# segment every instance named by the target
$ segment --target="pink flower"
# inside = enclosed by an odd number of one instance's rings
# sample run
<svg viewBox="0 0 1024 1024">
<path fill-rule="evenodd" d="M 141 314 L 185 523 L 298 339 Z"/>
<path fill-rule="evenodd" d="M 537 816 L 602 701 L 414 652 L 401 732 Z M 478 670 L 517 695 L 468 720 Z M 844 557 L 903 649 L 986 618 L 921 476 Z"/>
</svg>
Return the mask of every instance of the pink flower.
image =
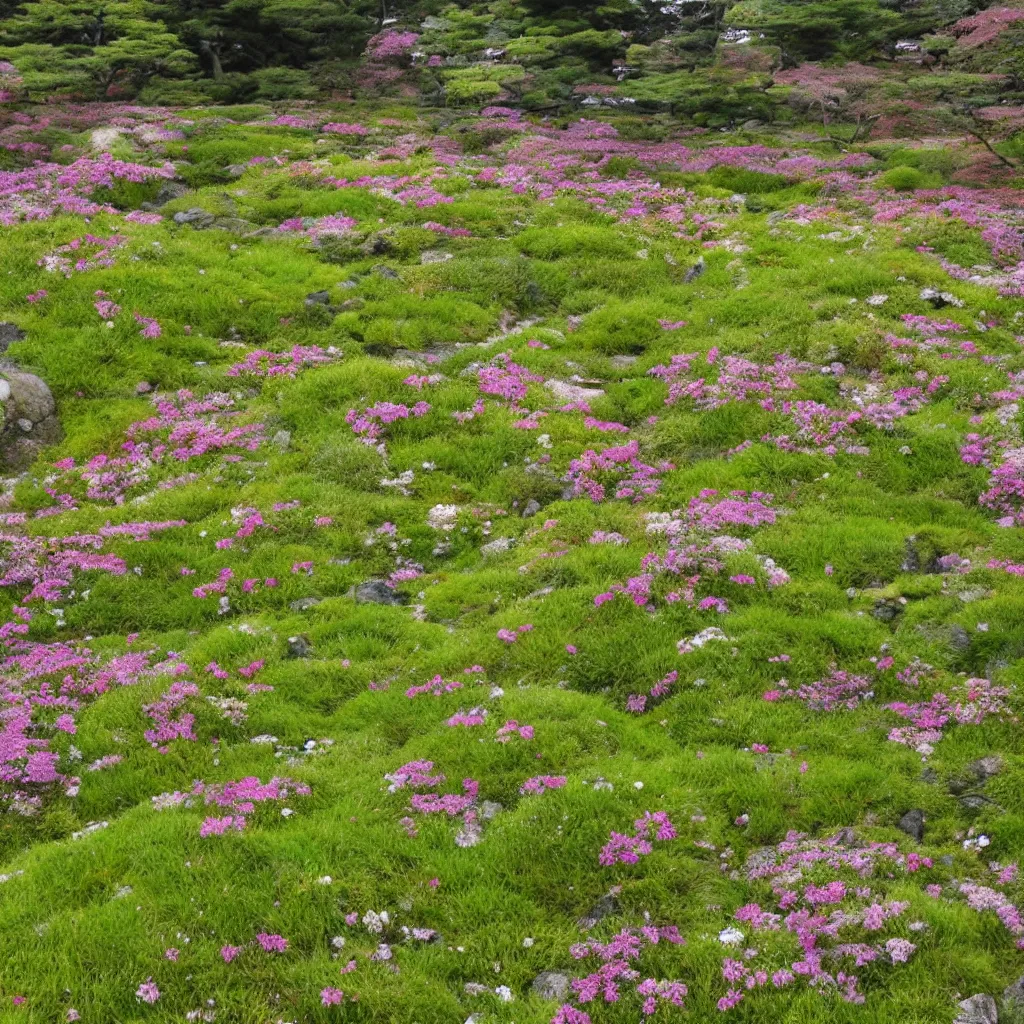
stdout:
<svg viewBox="0 0 1024 1024">
<path fill-rule="evenodd" d="M 222 957 L 225 963 L 230 963 L 243 951 L 243 947 L 228 945 L 224 945 L 220 951 Z"/>
<path fill-rule="evenodd" d="M 325 987 L 320 993 L 322 1005 L 326 1006 L 340 1004 L 343 1000 L 343 991 L 339 989 L 331 987 Z"/>
<path fill-rule="evenodd" d="M 285 938 L 277 934 L 270 934 L 261 932 L 257 934 L 257 941 L 265 952 L 285 952 L 289 944 Z"/>
<path fill-rule="evenodd" d="M 160 997 L 159 989 L 150 977 L 145 982 L 141 983 L 135 993 L 137 998 L 142 1001 L 151 1004 L 155 1003 Z"/>
</svg>

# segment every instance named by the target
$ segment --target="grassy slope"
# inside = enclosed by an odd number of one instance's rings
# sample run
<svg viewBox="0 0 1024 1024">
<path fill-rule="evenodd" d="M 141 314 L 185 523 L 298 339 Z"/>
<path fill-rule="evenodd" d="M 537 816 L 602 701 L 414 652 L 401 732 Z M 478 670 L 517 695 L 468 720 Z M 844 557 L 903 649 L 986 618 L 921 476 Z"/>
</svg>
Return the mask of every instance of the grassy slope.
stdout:
<svg viewBox="0 0 1024 1024">
<path fill-rule="evenodd" d="M 798 683 L 821 679 L 831 665 L 867 673 L 885 643 L 901 667 L 918 655 L 949 677 L 997 669 L 1000 682 L 1020 682 L 1021 581 L 980 568 L 954 585 L 989 588 L 992 596 L 965 605 L 934 575 L 900 573 L 906 536 L 925 535 L 940 551 L 1021 561 L 1022 542 L 976 506 L 988 474 L 959 460 L 973 392 L 998 386 L 978 361 L 915 363 L 953 378 L 939 399 L 886 434 L 871 431 L 868 457 L 787 454 L 761 444 L 727 460 L 722 453 L 773 428 L 753 402 L 704 413 L 664 404 L 665 387 L 645 373 L 677 352 L 775 354 L 902 372 L 878 353 L 882 330 L 901 331 L 897 313 L 930 313 L 918 290 L 951 285 L 933 257 L 913 251 L 929 229 L 875 228 L 870 249 L 818 238 L 830 227 L 769 229 L 765 213 L 721 212 L 729 235 L 744 240 L 748 287 L 736 290 L 733 253 L 705 249 L 708 273 L 688 286 L 680 273 L 702 250 L 651 219 L 618 225 L 576 199 L 543 202 L 492 187 L 423 212 L 359 190 L 328 190 L 257 168 L 229 186 L 208 186 L 164 211 L 234 200 L 241 215 L 259 223 L 339 212 L 398 226 L 396 253 L 338 267 L 298 242 L 94 218 L 89 231 L 130 235 L 115 267 L 57 280 L 36 267 L 39 256 L 83 232 L 81 218 L 58 218 L 4 232 L 0 314 L 29 331 L 10 353 L 43 376 L 56 392 L 68 437 L 54 457 L 115 453 L 128 424 L 149 414 L 136 382 L 204 392 L 225 387 L 224 368 L 245 354 L 214 341 L 238 336 L 247 346 L 337 345 L 345 358 L 291 378 L 238 382 L 247 416 L 292 433 L 287 452 L 269 444 L 241 465 L 206 459 L 199 481 L 117 508 L 97 503 L 25 528 L 44 535 L 90 531 L 104 523 L 185 518 L 190 524 L 143 543 L 111 542 L 138 574 L 88 576 L 89 600 L 65 599 L 66 628 L 39 613 L 30 636 L 42 642 L 89 636 L 92 650 L 112 655 L 137 631 L 136 647 L 181 653 L 205 693 L 247 698 L 249 721 L 235 728 L 197 701 L 199 743 L 175 742 L 164 756 L 145 743 L 143 706 L 167 689 L 167 678 L 109 691 L 78 716 L 78 735 L 54 738 L 53 749 L 79 748 L 84 764 L 116 751 L 123 762 L 85 777 L 76 799 L 54 797 L 40 816 L 0 820 L 4 872 L 25 872 L 0 885 L 0 1020 L 58 1021 L 72 1005 L 89 1021 L 174 1020 L 214 999 L 218 1021 L 329 1020 L 403 1021 L 549 1021 L 555 1005 L 528 995 L 539 970 L 573 970 L 579 919 L 615 884 L 619 909 L 598 934 L 650 919 L 678 925 L 689 942 L 645 953 L 645 975 L 684 979 L 690 1020 L 717 1018 L 722 948 L 714 938 L 737 906 L 759 896 L 691 839 L 731 848 L 730 868 L 793 828 L 821 835 L 854 824 L 864 838 L 910 841 L 893 827 L 911 806 L 928 812 L 925 852 L 955 856 L 923 881 L 981 876 L 985 859 L 1012 860 L 1024 849 L 1020 725 L 997 721 L 948 731 L 928 763 L 945 780 L 982 755 L 1001 752 L 1007 765 L 986 791 L 993 801 L 973 818 L 941 784 L 921 781 L 921 756 L 885 738 L 897 720 L 881 704 L 911 697 L 889 672 L 857 711 L 822 713 L 760 697 L 784 674 Z M 997 990 L 1021 973 L 1020 955 L 993 915 L 924 896 L 920 877 L 872 883 L 913 905 L 904 919 L 928 923 L 909 964 L 863 968 L 864 1006 L 798 989 L 753 995 L 732 1013 L 741 1020 L 948 1022 L 957 994 Z M 604 381 L 593 416 L 630 425 L 647 459 L 672 459 L 659 495 L 642 505 L 560 500 L 558 488 L 522 470 L 543 449 L 490 400 L 486 415 L 461 427 L 450 415 L 481 396 L 463 369 L 505 350 L 539 375 Z M 653 614 L 620 598 L 595 608 L 594 595 L 640 571 L 646 510 L 678 508 L 704 488 L 770 490 L 788 514 L 755 532 L 755 550 L 788 569 L 793 582 L 775 591 L 716 583 L 733 610 L 724 618 L 661 601 Z M 286 821 L 276 805 L 258 809 L 243 833 L 200 839 L 201 808 L 153 811 L 149 797 L 192 784 L 278 773 L 312 786 Z M 452 820 L 420 816 L 418 838 L 403 833 L 404 794 L 387 794 L 383 774 L 419 757 L 435 762 L 453 793 L 464 776 L 479 780 L 481 797 L 504 805 L 475 848 L 456 848 Z M 436 367 L 449 381 L 416 394 L 374 349 L 486 341 L 504 309 L 544 318 L 536 330 L 452 355 Z M 354 604 L 348 588 L 394 568 L 382 541 L 368 548 L 363 538 L 388 521 L 428 575 L 403 587 L 425 611 Z M 682 834 L 633 866 L 598 867 L 599 847 L 646 810 L 667 810 Z M 422 398 L 435 406 L 429 416 L 387 428 L 387 464 L 355 441 L 343 417 L 352 406 Z M 378 940 L 342 917 L 387 908 L 396 924 L 437 929 L 440 943 L 394 945 L 399 974 L 365 959 Z M 436 557 L 427 510 L 446 501 L 487 510 L 493 533 L 454 531 L 451 553 Z M 191 593 L 222 568 L 282 581 L 277 590 L 233 597 L 230 617 Z M 619 440 L 584 429 L 579 413 L 543 419 L 557 473 L 585 448 Z M 1011 321 L 1017 303 L 957 281 L 958 319 Z M 237 506 L 257 507 L 275 527 L 226 552 L 213 549 Z M 272 692 L 247 697 L 237 677 L 222 684 L 201 672 L 211 659 L 232 670 L 259 657 Z M 289 952 L 221 961 L 222 944 L 246 945 L 260 929 L 288 937 Z M 624 702 L 675 668 L 681 675 L 672 695 L 643 715 L 626 714 Z M 366 304 L 334 319 L 302 301 L 320 287 Z M 405 688 L 439 674 L 468 683 L 452 695 L 406 699 Z M 732 640 L 680 657 L 675 642 L 717 623 Z M 298 760 L 247 739 L 268 732 L 285 748 L 328 737 L 334 746 Z M 874 589 L 910 600 L 893 626 L 873 619 Z M 518 785 L 539 772 L 568 776 L 563 790 L 520 797 Z M 1011 331 L 970 332 L 983 352 L 1017 354 Z M 92 308 L 94 290 L 103 289 L 127 311 L 108 330 Z M 536 726 L 534 740 L 494 743 L 494 728 L 509 718 Z M 446 718 L 481 703 L 491 710 L 485 727 L 448 728 Z M 800 395 L 838 404 L 835 381 L 809 376 Z M 462 994 L 465 982 L 510 986 L 515 1002 Z M 334 286 L 382 261 L 401 271 L 400 281 L 369 274 L 344 293 Z M 415 226 L 427 218 L 470 229 L 475 237 L 446 239 Z M 993 838 L 983 857 L 959 849 L 970 824 Z M 484 560 L 477 548 L 498 535 L 518 538 L 513 551 Z M 140 340 L 130 309 L 161 321 L 163 337 Z M 50 504 L 38 484 L 19 483 L 16 508 Z M 360 1001 L 323 1009 L 318 992 L 335 983 Z M 286 637 L 307 635 L 312 658 L 286 659 Z M 628 546 L 588 545 L 593 529 L 621 531 Z M 971 636 L 966 650 L 950 648 L 941 629 L 957 623 Z M 410 497 L 378 482 L 415 468 Z M 629 1002 L 594 1013 L 595 1020 L 636 1020 Z M 163 995 L 150 1007 L 133 993 L 151 975 Z M 335 173 L 352 178 L 372 168 L 336 157 Z M 749 753 L 752 742 L 795 754 L 773 761 Z M 480 664 L 501 698 L 460 671 Z M 535 628 L 508 646 L 495 633 L 527 623 Z M 69 833 L 100 819 L 110 827 L 75 842 Z M 450 251 L 449 262 L 420 265 L 422 249 Z M 757 570 L 749 553 L 730 561 L 730 572 Z M 657 317 L 688 320 L 683 331 L 660 331 Z M 42 286 L 50 298 L 29 309 L 22 296 Z M 545 508 L 528 520 L 517 511 L 534 496 Z M 537 559 L 558 540 L 570 547 L 565 557 Z M 238 159 L 253 156 L 252 137 L 239 132 Z M 304 595 L 323 599 L 304 613 L 288 607 Z M 882 310 L 862 303 L 874 291 L 891 296 Z M 572 333 L 565 318 L 598 310 Z M 271 513 L 272 504 L 298 499 L 301 509 Z M 527 406 L 552 404 L 534 384 Z M 338 963 L 329 938 L 349 936 Z M 209 159 L 235 160 L 228 140 Z M 338 976 L 351 952 L 358 971 Z M 289 571 L 309 559 L 313 576 Z"/>
</svg>

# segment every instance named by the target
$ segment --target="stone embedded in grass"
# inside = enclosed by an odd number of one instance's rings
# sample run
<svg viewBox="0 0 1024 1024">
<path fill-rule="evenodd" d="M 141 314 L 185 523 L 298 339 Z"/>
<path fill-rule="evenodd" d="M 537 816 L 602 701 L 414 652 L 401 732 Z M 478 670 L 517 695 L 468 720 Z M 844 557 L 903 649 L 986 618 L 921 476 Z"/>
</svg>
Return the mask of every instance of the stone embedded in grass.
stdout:
<svg viewBox="0 0 1024 1024">
<path fill-rule="evenodd" d="M 302 659 L 308 658 L 312 653 L 313 649 L 307 638 L 301 635 L 297 635 L 287 638 L 287 655 L 289 658 Z"/>
<path fill-rule="evenodd" d="M 381 580 L 369 580 L 355 587 L 351 593 L 358 603 L 368 603 L 395 606 L 405 605 L 407 601 L 406 597 Z"/>
<path fill-rule="evenodd" d="M 979 781 L 983 782 L 999 774 L 1004 769 L 1004 759 L 999 755 L 989 755 L 978 759 L 968 765 L 968 770 L 974 774 Z"/>
<path fill-rule="evenodd" d="M 872 612 L 873 617 L 884 623 L 890 623 L 903 614 L 904 608 L 900 601 L 887 599 L 877 599 Z"/>
<path fill-rule="evenodd" d="M 901 817 L 897 827 L 918 842 L 923 841 L 924 830 L 924 826 L 926 818 L 924 812 L 919 809 L 914 809 L 909 811 Z"/>
<path fill-rule="evenodd" d="M 181 225 L 188 225 L 199 229 L 203 229 L 211 227 L 216 219 L 214 215 L 201 208 L 196 207 L 174 214 L 173 219 L 174 223 Z"/>
<path fill-rule="evenodd" d="M 10 344 L 24 340 L 27 336 L 25 332 L 15 324 L 3 320 L 0 324 L 0 353 L 4 352 Z"/>
<path fill-rule="evenodd" d="M 959 1003 L 960 1011 L 953 1024 L 999 1024 L 999 1015 L 997 1006 L 994 998 L 986 994 L 976 994 Z"/>
<path fill-rule="evenodd" d="M 0 466 L 10 469 L 24 469 L 34 461 L 45 446 L 56 443 L 62 436 L 61 424 L 56 415 L 56 406 L 49 388 L 39 377 L 19 370 L 9 363 L 0 363 L 0 406 L 3 412 L 3 424 L 0 430 Z"/>
<path fill-rule="evenodd" d="M 569 976 L 560 972 L 548 971 L 542 971 L 534 980 L 531 986 L 531 993 L 541 999 L 563 1001 L 568 993 L 570 981 Z"/>
</svg>

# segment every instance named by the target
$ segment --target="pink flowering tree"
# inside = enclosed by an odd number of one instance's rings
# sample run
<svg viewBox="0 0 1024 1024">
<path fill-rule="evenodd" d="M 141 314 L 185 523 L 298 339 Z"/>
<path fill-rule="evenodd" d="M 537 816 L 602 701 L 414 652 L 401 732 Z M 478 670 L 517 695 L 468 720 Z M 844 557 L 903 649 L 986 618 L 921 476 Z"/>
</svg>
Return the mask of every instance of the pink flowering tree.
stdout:
<svg viewBox="0 0 1024 1024">
<path fill-rule="evenodd" d="M 388 29 L 374 35 L 368 40 L 364 55 L 364 63 L 360 75 L 360 86 L 365 90 L 372 93 L 380 93 L 399 82 L 403 75 L 404 70 L 410 66 L 412 50 L 419 37 L 417 33 Z"/>
</svg>

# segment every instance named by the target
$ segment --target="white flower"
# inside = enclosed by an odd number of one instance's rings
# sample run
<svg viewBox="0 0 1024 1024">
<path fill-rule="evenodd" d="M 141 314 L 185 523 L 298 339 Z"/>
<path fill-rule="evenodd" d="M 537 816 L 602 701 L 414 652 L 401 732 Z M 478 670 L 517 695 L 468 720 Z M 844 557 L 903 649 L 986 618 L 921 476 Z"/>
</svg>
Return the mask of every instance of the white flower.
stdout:
<svg viewBox="0 0 1024 1024">
<path fill-rule="evenodd" d="M 744 940 L 744 933 L 733 927 L 729 927 L 719 932 L 718 939 L 723 945 L 732 946 L 740 945 Z"/>
<path fill-rule="evenodd" d="M 459 506 L 452 504 L 437 504 L 430 509 L 427 515 L 427 523 L 431 528 L 447 532 L 454 529 L 459 511 Z"/>
<path fill-rule="evenodd" d="M 514 999 L 514 995 L 509 987 L 504 985 L 496 987 L 495 992 L 501 1001 L 509 1004 Z"/>
</svg>

